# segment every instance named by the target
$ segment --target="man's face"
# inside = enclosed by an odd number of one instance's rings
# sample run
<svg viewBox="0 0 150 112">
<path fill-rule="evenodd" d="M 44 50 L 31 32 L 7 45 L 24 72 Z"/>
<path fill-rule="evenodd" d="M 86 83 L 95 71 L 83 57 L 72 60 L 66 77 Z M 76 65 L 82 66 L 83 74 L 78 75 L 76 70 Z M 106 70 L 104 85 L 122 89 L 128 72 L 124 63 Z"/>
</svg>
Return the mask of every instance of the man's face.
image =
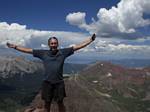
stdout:
<svg viewBox="0 0 150 112">
<path fill-rule="evenodd" d="M 49 46 L 51 50 L 57 50 L 58 45 L 58 41 L 55 39 L 51 39 L 49 43 Z"/>
</svg>

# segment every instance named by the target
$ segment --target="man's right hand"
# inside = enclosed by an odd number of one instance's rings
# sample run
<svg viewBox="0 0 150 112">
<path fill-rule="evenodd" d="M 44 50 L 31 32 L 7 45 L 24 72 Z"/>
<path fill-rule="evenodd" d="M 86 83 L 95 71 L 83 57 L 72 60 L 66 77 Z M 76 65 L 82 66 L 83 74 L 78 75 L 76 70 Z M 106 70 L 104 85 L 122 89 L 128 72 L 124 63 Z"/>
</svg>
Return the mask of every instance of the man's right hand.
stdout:
<svg viewBox="0 0 150 112">
<path fill-rule="evenodd" d="M 34 51 L 30 48 L 27 48 L 15 45 L 15 44 L 6 43 L 6 44 L 9 48 L 13 48 L 19 51 L 26 53 L 32 54 L 33 52 Z"/>
<path fill-rule="evenodd" d="M 6 45 L 10 48 L 16 48 L 17 46 L 13 44 L 7 42 Z"/>
</svg>

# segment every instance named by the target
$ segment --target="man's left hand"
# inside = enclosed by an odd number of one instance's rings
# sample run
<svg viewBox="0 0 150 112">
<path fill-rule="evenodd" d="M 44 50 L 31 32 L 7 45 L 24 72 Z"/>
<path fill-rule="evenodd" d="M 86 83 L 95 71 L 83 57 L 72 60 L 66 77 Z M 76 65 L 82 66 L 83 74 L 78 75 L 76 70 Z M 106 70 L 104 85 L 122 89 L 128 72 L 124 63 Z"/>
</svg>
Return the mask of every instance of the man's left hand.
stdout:
<svg viewBox="0 0 150 112">
<path fill-rule="evenodd" d="M 93 34 L 91 38 L 93 42 L 95 40 L 96 36 L 96 34 Z"/>
</svg>

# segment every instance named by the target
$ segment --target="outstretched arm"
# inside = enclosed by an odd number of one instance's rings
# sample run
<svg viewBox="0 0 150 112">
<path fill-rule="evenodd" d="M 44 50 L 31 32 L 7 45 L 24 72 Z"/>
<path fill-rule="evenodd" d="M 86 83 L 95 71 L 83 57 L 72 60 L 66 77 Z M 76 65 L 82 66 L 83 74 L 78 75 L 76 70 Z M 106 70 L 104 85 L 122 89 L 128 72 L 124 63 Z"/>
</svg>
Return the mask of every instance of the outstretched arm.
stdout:
<svg viewBox="0 0 150 112">
<path fill-rule="evenodd" d="M 85 47 L 95 40 L 96 36 L 94 33 L 90 38 L 88 38 L 84 41 L 81 43 L 74 46 L 73 47 L 74 51 L 78 50 Z"/>
<path fill-rule="evenodd" d="M 18 46 L 14 44 L 7 43 L 6 45 L 10 48 L 13 48 L 19 51 L 26 53 L 32 54 L 33 52 L 34 51 L 30 48 L 26 48 Z"/>
</svg>

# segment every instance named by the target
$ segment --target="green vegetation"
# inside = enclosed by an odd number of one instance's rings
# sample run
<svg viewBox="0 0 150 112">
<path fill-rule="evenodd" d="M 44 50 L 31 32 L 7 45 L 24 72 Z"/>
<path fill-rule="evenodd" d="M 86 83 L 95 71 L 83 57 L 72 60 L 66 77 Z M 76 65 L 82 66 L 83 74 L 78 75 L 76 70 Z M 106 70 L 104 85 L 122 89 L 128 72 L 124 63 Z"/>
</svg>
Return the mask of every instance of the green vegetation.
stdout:
<svg viewBox="0 0 150 112">
<path fill-rule="evenodd" d="M 20 112 L 20 108 L 21 109 L 26 106 L 29 105 L 29 104 L 33 99 L 36 94 L 35 93 L 27 92 L 24 91 L 24 93 L 21 91 L 17 91 L 13 92 L 8 92 L 7 94 L 5 93 L 1 93 L 0 96 L 0 112 Z"/>
<path fill-rule="evenodd" d="M 139 97 L 125 97 L 119 93 L 117 92 L 119 91 L 115 90 L 113 91 L 112 92 L 112 100 L 117 101 L 115 103 L 121 108 L 123 108 L 127 110 L 129 112 L 148 112 L 148 110 L 146 109 L 148 109 L 150 105 L 149 106 L 150 102 L 150 101 L 144 101 Z"/>
</svg>

